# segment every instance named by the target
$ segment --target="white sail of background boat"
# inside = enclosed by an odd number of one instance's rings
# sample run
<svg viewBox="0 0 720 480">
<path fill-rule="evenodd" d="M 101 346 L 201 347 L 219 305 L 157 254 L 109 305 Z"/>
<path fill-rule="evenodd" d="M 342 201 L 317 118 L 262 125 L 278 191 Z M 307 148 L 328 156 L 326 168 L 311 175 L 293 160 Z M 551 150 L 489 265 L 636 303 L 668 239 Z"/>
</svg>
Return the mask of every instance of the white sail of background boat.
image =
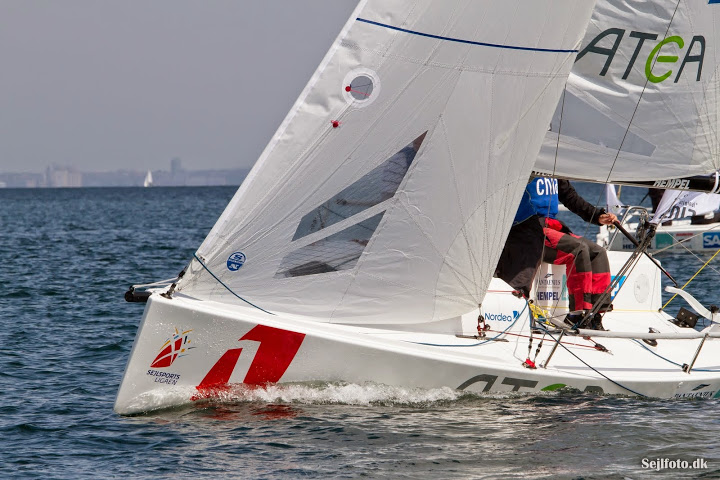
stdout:
<svg viewBox="0 0 720 480">
<path fill-rule="evenodd" d="M 421 387 L 447 386 L 476 391 L 540 391 L 568 386 L 587 391 L 663 396 L 684 395 L 711 396 L 720 389 L 720 356 L 709 348 L 692 358 L 699 341 L 719 335 L 714 331 L 685 333 L 660 311 L 660 273 L 652 263 L 641 258 L 632 273 L 617 279 L 632 287 L 613 292 L 616 309 L 603 321 L 620 336 L 602 341 L 609 349 L 579 335 L 567 342 L 552 326 L 544 332 L 557 342 L 534 356 L 545 368 L 525 369 L 531 323 L 530 304 L 512 295 L 510 286 L 492 276 L 522 193 L 536 160 L 595 3 L 589 0 L 486 1 L 458 0 L 362 0 L 251 172 L 182 275 L 172 286 L 127 292 L 127 299 L 148 301 L 114 409 L 124 415 L 195 400 L 247 385 L 312 381 L 374 382 Z M 562 271 L 545 266 L 534 299 L 564 314 Z M 702 10 L 683 7 L 681 15 L 700 15 L 696 22 L 684 22 L 682 35 L 694 38 L 719 9 Z M 659 7 L 642 26 L 663 35 L 673 16 Z M 621 2 L 602 2 L 594 12 L 593 25 L 627 22 L 606 6 Z M 652 348 L 633 340 L 647 335 L 673 338 Z M 629 254 L 610 257 L 616 271 Z M 702 171 L 706 162 L 701 157 L 700 166 L 686 167 L 683 172 Z M 705 67 L 714 72 L 716 59 L 708 54 Z M 719 43 L 707 30 L 707 49 Z M 561 174 L 575 177 L 571 167 Z"/>
<path fill-rule="evenodd" d="M 666 190 L 659 204 L 652 217 L 651 222 L 656 224 L 668 221 L 676 220 L 690 216 L 702 216 L 717 211 L 720 206 L 720 195 L 716 194 L 710 194 L 699 192 L 689 192 L 670 190 Z"/>
<path fill-rule="evenodd" d="M 718 36 L 716 25 L 720 5 L 714 1 L 668 0 L 655 1 L 633 0 L 600 0 L 569 79 L 566 90 L 557 108 L 535 169 L 539 172 L 563 177 L 592 181 L 618 182 L 636 180 L 660 180 L 712 173 L 720 169 L 720 143 L 718 136 L 720 89 L 717 56 Z M 672 184 L 658 184 L 663 188 L 673 188 Z"/>
<path fill-rule="evenodd" d="M 154 185 L 152 174 L 150 170 L 148 170 L 146 175 L 144 179 L 143 186 L 146 187 L 150 187 Z"/>
<path fill-rule="evenodd" d="M 718 221 L 720 206 L 720 195 L 693 191 L 666 190 L 655 211 L 650 214 L 645 207 L 634 205 L 626 205 L 618 199 L 614 185 L 606 184 L 606 204 L 609 209 L 617 213 L 623 226 L 632 234 L 636 233 L 641 222 L 646 221 L 659 225 L 648 250 L 653 252 L 676 251 L 688 251 L 702 253 L 715 253 L 720 247 L 720 225 Z M 633 250 L 635 247 L 631 241 L 622 235 L 612 226 L 600 226 L 596 241 L 602 246 L 614 250 Z"/>
</svg>

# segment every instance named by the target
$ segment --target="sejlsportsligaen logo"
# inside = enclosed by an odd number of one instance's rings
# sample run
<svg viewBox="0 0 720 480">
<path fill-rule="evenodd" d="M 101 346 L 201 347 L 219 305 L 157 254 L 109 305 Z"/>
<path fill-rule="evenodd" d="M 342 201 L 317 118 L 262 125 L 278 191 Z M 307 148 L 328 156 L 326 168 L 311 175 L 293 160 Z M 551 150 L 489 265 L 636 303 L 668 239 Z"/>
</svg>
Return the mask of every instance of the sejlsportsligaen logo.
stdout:
<svg viewBox="0 0 720 480">
<path fill-rule="evenodd" d="M 182 332 L 175 328 L 174 334 L 169 337 L 160 348 L 160 351 L 150 365 L 151 368 L 160 368 L 167 367 L 173 364 L 176 358 L 187 355 L 186 352 L 195 347 L 188 346 L 192 342 L 188 335 L 193 329 L 182 331 Z"/>
</svg>

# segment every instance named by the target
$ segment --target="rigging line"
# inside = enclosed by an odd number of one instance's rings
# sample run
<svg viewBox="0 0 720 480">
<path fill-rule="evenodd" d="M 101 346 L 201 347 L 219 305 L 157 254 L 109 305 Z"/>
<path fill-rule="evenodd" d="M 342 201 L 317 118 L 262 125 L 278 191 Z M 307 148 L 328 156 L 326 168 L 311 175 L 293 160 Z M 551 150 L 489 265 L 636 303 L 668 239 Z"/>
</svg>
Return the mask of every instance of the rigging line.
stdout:
<svg viewBox="0 0 720 480">
<path fill-rule="evenodd" d="M 656 250 L 655 254 L 658 254 L 672 248 L 676 245 L 681 246 L 687 253 L 691 255 L 701 263 L 703 263 L 703 259 L 685 245 L 689 241 L 694 238 L 704 233 L 714 230 L 719 227 L 714 227 L 712 228 L 694 235 L 686 239 L 680 241 L 676 241 L 672 244 L 659 250 Z M 715 268 L 711 266 L 710 269 L 717 274 L 720 275 L 720 271 Z"/>
<path fill-rule="evenodd" d="M 553 179 L 556 173 L 560 138 L 560 133 L 562 129 L 562 122 L 564 110 L 565 99 L 567 91 L 567 79 L 566 79 L 564 88 L 562 94 L 560 108 L 560 113 L 558 127 L 558 132 L 554 159 L 553 172 Z M 541 263 L 544 256 L 546 247 L 545 242 L 545 236 L 543 230 L 543 244 L 541 252 Z M 540 278 L 535 274 L 535 289 L 536 293 L 538 290 Z M 556 310 L 562 296 L 562 290 L 560 296 L 555 302 L 552 310 Z M 547 213 L 549 216 L 550 205 L 548 205 Z M 543 221 L 543 229 L 545 228 L 545 222 Z M 567 287 L 566 286 L 562 286 L 563 290 Z M 559 204 L 559 197 L 558 202 Z"/>
<path fill-rule="evenodd" d="M 574 346 L 588 348 L 595 350 L 595 346 L 591 345 L 586 345 L 577 343 L 560 341 L 562 342 L 561 343 Z M 518 337 L 523 338 L 531 338 L 531 336 L 529 335 L 517 334 L 512 333 L 500 332 L 505 334 L 506 335 Z M 498 331 L 494 330 L 486 330 L 494 333 Z M 545 328 L 543 326 L 543 333 L 547 333 Z"/>
<path fill-rule="evenodd" d="M 644 94 L 649 83 L 649 79 L 646 79 L 636 105 L 628 123 L 621 142 L 618 148 L 614 159 L 604 183 L 605 185 L 609 184 L 611 175 L 618 160 L 624 144 L 629 133 L 630 127 L 638 110 Z M 666 30 L 665 37 L 667 37 L 668 33 L 678 9 L 681 0 L 678 0 Z M 595 203 L 596 205 L 601 201 L 602 195 L 601 193 Z M 658 54 L 654 60 L 651 69 L 654 67 L 657 62 Z M 589 222 L 586 229 L 586 232 L 589 228 Z"/>
<path fill-rule="evenodd" d="M 629 132 L 631 126 L 650 80 L 648 78 L 644 84 L 643 88 L 639 96 L 638 101 L 628 123 L 627 127 L 622 140 L 617 150 L 617 153 L 606 178 L 605 183 L 609 183 L 610 178 L 618 159 Z M 678 0 L 666 30 L 665 37 L 667 37 L 668 33 L 678 9 L 681 0 Z M 659 55 L 657 55 L 654 60 L 651 69 L 656 65 Z"/>
<path fill-rule="evenodd" d="M 579 357 L 566 346 L 565 346 L 563 342 L 559 342 L 550 332 L 546 333 L 557 343 L 565 349 L 569 353 L 582 363 L 592 370 L 612 383 L 638 396 L 643 397 L 647 397 L 647 395 L 640 393 L 629 388 L 610 378 L 590 365 Z"/>
<path fill-rule="evenodd" d="M 275 314 L 264 309 L 246 300 L 233 291 L 233 290 L 219 279 L 205 264 L 198 256 L 196 253 L 193 253 L 193 256 L 210 275 L 231 293 L 236 297 L 246 303 L 262 311 L 271 315 L 275 315 Z"/>
<path fill-rule="evenodd" d="M 635 250 L 623 266 L 615 275 L 610 284 L 598 299 L 591 310 L 591 315 L 594 315 L 599 312 L 601 305 L 607 302 L 611 302 L 614 298 L 612 293 L 617 286 L 617 290 L 616 297 L 620 290 L 625 284 L 623 277 L 627 278 L 631 276 L 634 270 L 637 266 L 642 255 L 638 250 Z"/>
<path fill-rule="evenodd" d="M 560 113 L 558 125 L 558 130 L 553 168 L 553 177 L 556 174 L 559 151 L 559 147 L 564 111 L 565 100 L 567 91 L 567 79 L 563 91 L 560 109 Z M 567 292 L 567 282 L 563 286 L 559 298 L 553 302 L 555 302 L 552 310 L 556 310 L 562 297 L 563 293 Z M 589 230 L 590 222 L 586 222 L 585 233 L 581 236 L 586 237 Z M 543 248 L 542 252 L 544 256 L 546 246 L 543 241 Z M 595 210 L 592 215 L 595 216 Z M 539 282 L 539 277 L 536 281 Z"/>
<path fill-rule="evenodd" d="M 657 353 L 650 349 L 641 342 L 636 339 L 631 339 L 636 343 L 649 352 L 661 359 L 669 363 L 678 367 L 682 368 L 682 365 L 671 360 Z M 709 372 L 720 372 L 720 370 L 716 369 L 703 369 L 693 368 L 692 371 Z"/>
<path fill-rule="evenodd" d="M 564 112 L 564 107 L 567 90 L 567 80 L 566 80 L 562 95 L 560 107 L 560 114 L 558 124 L 558 130 L 553 168 L 553 178 L 555 175 L 557 170 L 557 166 L 559 151 L 559 146 L 562 127 L 562 123 Z M 558 299 L 554 301 L 553 310 L 557 309 L 563 293 L 567 291 L 567 284 L 562 286 L 561 294 Z M 585 222 L 586 225 L 584 234 L 581 236 L 586 237 L 589 231 L 590 222 Z M 544 242 L 543 243 L 542 255 L 544 256 L 546 246 Z M 536 280 L 536 290 L 539 283 L 539 277 Z M 595 211 L 592 213 L 594 218 L 597 208 L 595 206 Z M 548 213 L 550 208 L 548 205 Z"/>
<path fill-rule="evenodd" d="M 681 246 L 699 262 L 703 263 L 703 259 L 694 252 L 687 247 L 682 243 L 680 243 Z M 720 271 L 714 267 L 710 266 L 710 270 L 711 270 L 718 275 L 720 275 Z"/>
<path fill-rule="evenodd" d="M 613 170 L 619 158 L 623 146 L 629 132 L 630 127 L 642 100 L 643 95 L 647 88 L 649 82 L 649 78 L 645 83 L 641 92 L 634 110 L 620 144 L 612 164 L 605 181 L 606 186 L 608 184 Z M 679 7 L 680 0 L 678 0 L 674 11 L 666 30 L 666 37 Z M 686 284 L 686 285 L 709 263 L 709 259 L 706 263 Z M 664 309 L 675 296 L 674 296 L 665 304 Z M 653 67 L 657 61 L 657 56 L 653 63 Z M 599 197 L 597 203 L 600 201 L 601 197 Z M 675 200 L 675 201 L 679 200 L 679 196 Z M 713 257 L 719 253 L 720 249 Z M 716 178 L 716 184 L 717 182 L 717 176 Z"/>
<path fill-rule="evenodd" d="M 703 266 L 681 287 L 681 290 L 684 290 L 687 285 L 710 263 L 720 252 L 720 249 L 713 254 L 711 258 L 707 260 Z M 670 302 L 678 295 L 674 294 L 663 306 L 662 308 L 665 309 Z"/>
<path fill-rule="evenodd" d="M 554 156 L 553 171 L 553 178 L 556 174 L 559 151 L 559 146 L 562 129 L 562 121 L 564 113 L 564 107 L 567 90 L 567 80 L 566 80 L 562 95 L 560 107 L 560 113 L 558 125 L 558 129 L 555 152 Z M 591 223 L 589 222 L 585 222 L 585 230 L 582 236 L 587 237 Z M 593 212 L 593 218 L 597 210 L 596 206 L 600 200 L 600 196 L 593 206 L 596 208 Z M 544 247 L 543 252 L 544 254 Z"/>
<path fill-rule="evenodd" d="M 675 240 L 675 243 L 672 244 L 661 249 L 657 249 L 654 253 L 656 254 L 664 252 L 672 248 L 677 245 L 681 246 L 689 252 L 693 251 L 684 246 L 691 240 L 705 233 L 713 231 L 720 228 L 720 225 L 718 225 L 713 227 L 706 230 L 701 231 L 695 234 L 690 237 L 680 240 Z"/>
</svg>

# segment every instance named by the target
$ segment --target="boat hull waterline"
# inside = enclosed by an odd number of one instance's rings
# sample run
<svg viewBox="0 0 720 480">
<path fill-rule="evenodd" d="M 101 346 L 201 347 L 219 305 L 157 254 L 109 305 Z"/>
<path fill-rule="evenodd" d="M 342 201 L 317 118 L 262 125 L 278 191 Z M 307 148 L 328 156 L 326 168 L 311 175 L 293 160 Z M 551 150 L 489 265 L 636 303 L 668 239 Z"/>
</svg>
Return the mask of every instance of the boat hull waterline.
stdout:
<svg viewBox="0 0 720 480">
<path fill-rule="evenodd" d="M 170 300 L 154 293 L 149 299 L 115 404 L 115 412 L 122 414 L 133 414 L 190 403 L 209 397 L 216 397 L 236 385 L 263 386 L 278 383 L 319 382 L 377 383 L 393 386 L 431 388 L 446 387 L 473 392 L 511 392 L 530 393 L 569 387 L 585 392 L 660 397 L 714 397 L 720 395 L 720 358 L 716 344 L 720 339 L 707 338 L 690 373 L 682 372 L 681 364 L 691 362 L 701 339 L 660 340 L 655 348 L 633 339 L 611 338 L 597 339 L 609 352 L 596 349 L 594 341 L 578 336 L 566 335 L 548 363 L 555 341 L 548 335 L 542 348 L 536 358 L 538 369 L 523 368 L 522 362 L 528 357 L 529 316 L 521 301 L 506 291 L 495 291 L 487 295 L 510 307 L 511 314 L 485 314 L 491 327 L 485 339 L 465 338 L 452 334 L 402 332 L 373 328 L 314 322 L 295 317 L 267 314 L 250 307 L 233 307 L 177 295 Z M 606 315 L 605 325 L 612 330 L 627 330 L 641 316 L 645 333 L 649 324 L 661 332 L 689 332 L 670 323 L 666 314 L 616 311 Z M 477 311 L 458 319 L 457 328 L 467 334 L 477 320 Z M 534 357 L 541 334 L 533 337 L 530 358 Z"/>
</svg>

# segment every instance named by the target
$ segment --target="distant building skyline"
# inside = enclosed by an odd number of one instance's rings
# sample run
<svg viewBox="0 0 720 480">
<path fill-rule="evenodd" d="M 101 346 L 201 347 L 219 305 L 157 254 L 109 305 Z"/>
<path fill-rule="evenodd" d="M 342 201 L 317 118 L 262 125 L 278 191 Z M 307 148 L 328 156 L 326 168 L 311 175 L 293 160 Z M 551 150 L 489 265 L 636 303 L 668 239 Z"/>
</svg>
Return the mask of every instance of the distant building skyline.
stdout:
<svg viewBox="0 0 720 480">
<path fill-rule="evenodd" d="M 119 170 L 107 172 L 100 172 L 94 171 L 84 172 L 74 167 L 55 164 L 47 167 L 43 173 L 27 172 L 0 172 L 0 188 L 69 188 L 92 187 L 120 187 L 143 186 L 148 170 Z M 154 187 L 171 186 L 236 186 L 240 185 L 249 172 L 250 168 L 224 169 L 184 170 L 180 157 L 174 157 L 170 163 L 170 170 L 151 169 Z"/>
</svg>

